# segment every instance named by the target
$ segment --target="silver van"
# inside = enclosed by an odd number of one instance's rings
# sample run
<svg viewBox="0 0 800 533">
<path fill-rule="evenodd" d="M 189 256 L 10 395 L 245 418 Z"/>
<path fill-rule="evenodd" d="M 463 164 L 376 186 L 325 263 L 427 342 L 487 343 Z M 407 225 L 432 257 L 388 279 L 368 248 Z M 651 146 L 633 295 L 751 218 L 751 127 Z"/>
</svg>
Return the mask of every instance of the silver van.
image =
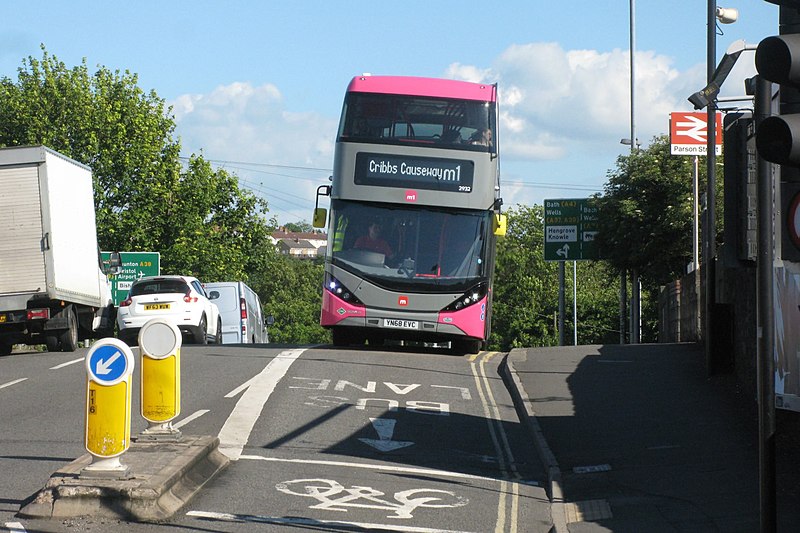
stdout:
<svg viewBox="0 0 800 533">
<path fill-rule="evenodd" d="M 268 334 L 265 321 L 262 315 L 262 308 L 260 300 L 257 294 L 243 282 L 217 282 L 204 284 L 204 287 L 210 298 L 218 307 L 222 321 L 222 344 L 257 343 L 255 344 L 268 343 Z"/>
</svg>

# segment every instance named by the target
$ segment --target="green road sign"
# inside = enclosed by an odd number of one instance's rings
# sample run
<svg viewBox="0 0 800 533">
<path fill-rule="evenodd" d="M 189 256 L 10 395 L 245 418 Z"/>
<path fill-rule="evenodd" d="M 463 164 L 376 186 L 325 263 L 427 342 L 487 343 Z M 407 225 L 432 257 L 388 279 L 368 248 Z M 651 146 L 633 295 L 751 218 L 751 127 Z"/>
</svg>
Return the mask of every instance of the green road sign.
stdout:
<svg viewBox="0 0 800 533">
<path fill-rule="evenodd" d="M 545 235 L 544 252 L 544 260 L 549 261 L 555 261 L 594 260 L 599 259 L 599 253 L 594 241 L 598 227 L 597 208 L 594 204 L 594 199 L 585 198 L 583 199 L 553 199 L 544 201 L 544 231 Z"/>
<path fill-rule="evenodd" d="M 147 276 L 156 276 L 160 274 L 160 252 L 120 252 L 122 265 L 122 270 L 117 274 L 111 276 L 112 286 L 112 295 L 116 306 L 126 298 L 131 285 L 136 279 Z M 102 252 L 102 257 L 103 261 L 108 261 L 110 257 L 110 252 Z"/>
</svg>

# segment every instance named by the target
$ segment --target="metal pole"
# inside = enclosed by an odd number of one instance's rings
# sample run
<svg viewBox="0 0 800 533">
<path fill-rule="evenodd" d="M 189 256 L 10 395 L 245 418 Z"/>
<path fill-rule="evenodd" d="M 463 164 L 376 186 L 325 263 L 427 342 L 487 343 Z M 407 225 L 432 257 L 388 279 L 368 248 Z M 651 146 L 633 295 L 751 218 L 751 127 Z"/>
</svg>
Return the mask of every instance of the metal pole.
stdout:
<svg viewBox="0 0 800 533">
<path fill-rule="evenodd" d="M 638 269 L 633 269 L 631 276 L 632 295 L 631 322 L 631 333 L 630 344 L 639 344 L 640 340 L 640 285 Z"/>
<path fill-rule="evenodd" d="M 574 344 L 576 347 L 578 343 L 577 340 L 578 335 L 577 331 L 578 329 L 577 314 L 577 261 L 573 261 L 573 313 L 574 335 Z"/>
<path fill-rule="evenodd" d="M 757 165 L 757 208 L 758 212 L 757 239 L 758 244 L 757 267 L 757 301 L 758 331 L 757 359 L 759 428 L 759 465 L 761 525 L 761 532 L 776 531 L 775 434 L 776 430 L 774 377 L 775 367 L 773 356 L 775 333 L 773 278 L 774 248 L 774 181 L 771 164 L 758 156 Z M 763 119 L 770 115 L 772 84 L 757 75 L 754 112 L 757 129 Z"/>
<path fill-rule="evenodd" d="M 699 156 L 695 155 L 694 160 L 693 191 L 693 270 L 697 271 L 699 268 L 699 216 L 698 207 L 699 202 L 698 198 L 699 192 Z"/>
<path fill-rule="evenodd" d="M 559 267 L 558 273 L 559 279 L 559 325 L 558 330 L 559 342 L 559 346 L 565 346 L 565 268 L 565 261 L 563 261 L 558 261 Z"/>
<path fill-rule="evenodd" d="M 626 344 L 627 316 L 627 274 L 625 270 L 622 270 L 620 277 L 620 300 L 619 304 L 620 334 L 620 344 L 622 345 Z"/>
<path fill-rule="evenodd" d="M 707 108 L 707 174 L 705 231 L 703 236 L 704 242 L 704 257 L 705 301 L 702 325 L 707 369 L 708 374 L 714 374 L 713 363 L 711 325 L 712 321 L 711 312 L 714 297 L 713 272 L 716 233 L 715 226 L 715 176 L 716 156 L 715 152 L 716 138 L 716 102 L 712 99 Z M 707 84 L 711 83 L 716 65 L 716 0 L 708 0 L 707 27 Z"/>
<path fill-rule="evenodd" d="M 631 102 L 630 115 L 631 141 L 631 156 L 638 150 L 638 142 L 636 137 L 635 118 L 635 0 L 630 0 L 630 98 Z M 638 285 L 638 270 L 633 268 L 632 275 L 632 285 L 633 291 L 631 307 L 631 333 L 630 340 L 631 344 L 638 344 L 640 336 L 639 331 L 640 294 L 637 289 Z M 631 157 L 630 168 L 634 165 Z"/>
</svg>

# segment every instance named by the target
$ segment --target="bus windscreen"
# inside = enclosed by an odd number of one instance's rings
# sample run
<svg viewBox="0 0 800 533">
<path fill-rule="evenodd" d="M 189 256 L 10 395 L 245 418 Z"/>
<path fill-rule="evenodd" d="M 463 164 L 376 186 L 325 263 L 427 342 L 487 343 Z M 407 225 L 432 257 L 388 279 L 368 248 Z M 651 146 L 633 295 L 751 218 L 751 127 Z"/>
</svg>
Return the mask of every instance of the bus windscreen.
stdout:
<svg viewBox="0 0 800 533">
<path fill-rule="evenodd" d="M 415 290 L 449 291 L 466 289 L 486 275 L 486 230 L 490 215 L 482 211 L 422 209 L 400 206 L 342 201 L 334 201 L 332 205 L 334 234 L 331 255 L 333 263 L 380 286 L 398 289 Z"/>
</svg>

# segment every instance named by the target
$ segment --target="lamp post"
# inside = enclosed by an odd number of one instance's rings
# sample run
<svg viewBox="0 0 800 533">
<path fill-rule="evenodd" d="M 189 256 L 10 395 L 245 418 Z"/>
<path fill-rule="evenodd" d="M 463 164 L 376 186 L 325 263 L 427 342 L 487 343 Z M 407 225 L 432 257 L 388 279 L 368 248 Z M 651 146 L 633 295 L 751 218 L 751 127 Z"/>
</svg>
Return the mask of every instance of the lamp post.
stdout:
<svg viewBox="0 0 800 533">
<path fill-rule="evenodd" d="M 630 144 L 631 156 L 638 147 L 635 126 L 635 0 L 629 0 L 630 74 L 630 138 L 621 140 L 621 144 Z M 636 289 L 638 282 L 638 272 L 635 268 L 632 272 L 633 297 L 631 304 L 631 333 L 630 340 L 631 344 L 638 344 L 640 338 L 639 331 L 639 293 Z M 620 343 L 624 345 L 625 341 L 627 295 L 627 275 L 623 270 L 620 280 Z"/>
<path fill-rule="evenodd" d="M 707 108 L 707 170 L 706 211 L 704 239 L 704 257 L 705 301 L 703 317 L 703 335 L 705 339 L 705 347 L 707 368 L 708 374 L 713 374 L 713 359 L 711 347 L 712 340 L 711 329 L 711 311 L 715 293 L 714 258 L 716 254 L 716 199 L 715 195 L 716 183 L 716 98 L 711 98 Z M 716 35 L 717 21 L 723 24 L 729 24 L 734 22 L 739 18 L 737 9 L 717 7 L 716 0 L 708 0 L 707 23 L 707 82 L 710 86 L 714 78 L 716 66 Z"/>
</svg>

